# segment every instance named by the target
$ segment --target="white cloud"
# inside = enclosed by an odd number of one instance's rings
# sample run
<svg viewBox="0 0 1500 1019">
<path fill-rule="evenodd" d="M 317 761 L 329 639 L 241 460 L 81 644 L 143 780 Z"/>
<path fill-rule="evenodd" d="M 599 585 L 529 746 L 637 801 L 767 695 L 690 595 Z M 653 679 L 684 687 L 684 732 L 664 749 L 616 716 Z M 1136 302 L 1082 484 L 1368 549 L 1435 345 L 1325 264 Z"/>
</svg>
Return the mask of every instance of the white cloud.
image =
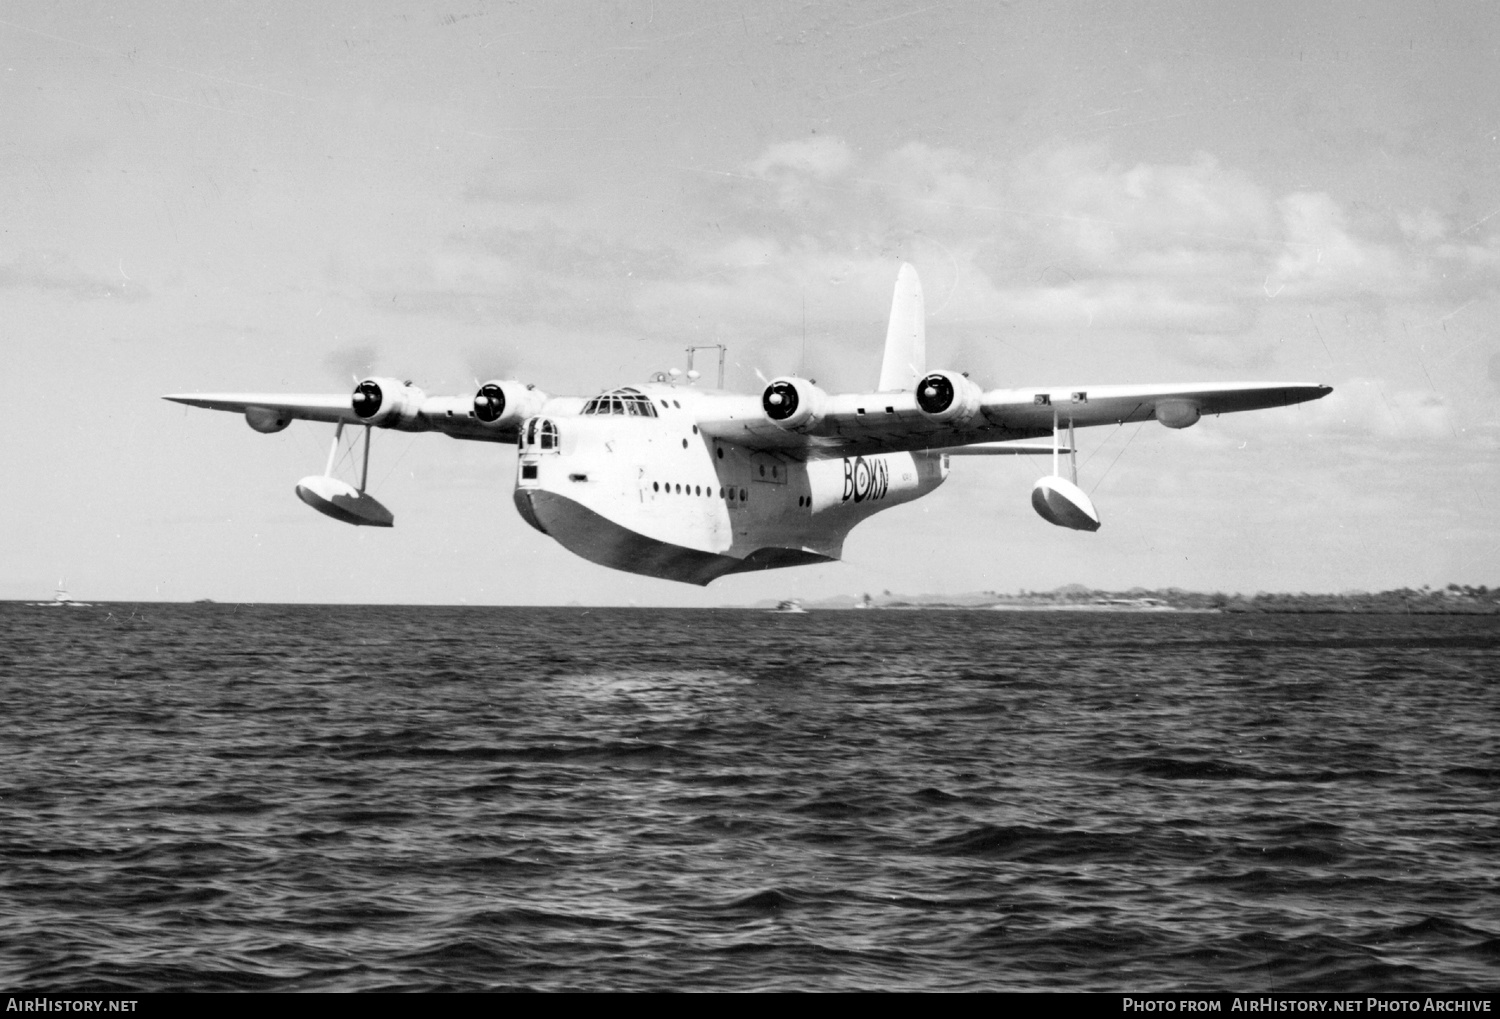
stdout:
<svg viewBox="0 0 1500 1019">
<path fill-rule="evenodd" d="M 83 270 L 66 254 L 61 252 L 28 250 L 17 254 L 8 264 L 0 264 L 0 290 L 13 288 L 55 293 L 82 300 L 107 299 L 133 301 L 146 299 L 150 294 L 140 281 L 131 279 L 121 266 L 115 276 L 105 272 L 91 272 Z"/>
<path fill-rule="evenodd" d="M 846 142 L 834 136 L 817 136 L 806 139 L 773 144 L 759 157 L 748 165 L 748 172 L 760 177 L 777 178 L 804 176 L 819 180 L 828 180 L 844 172 L 853 163 L 853 154 Z"/>
<path fill-rule="evenodd" d="M 1364 377 L 1392 377 L 1393 367 L 1368 363 L 1370 356 L 1395 357 L 1411 347 L 1404 335 L 1380 353 L 1380 337 L 1403 321 L 1439 322 L 1476 294 L 1493 293 L 1499 243 L 1422 208 L 1357 219 L 1328 193 L 1298 192 L 1281 195 L 1205 153 L 1179 163 L 1118 162 L 1100 145 L 1052 145 L 1006 162 L 918 141 L 866 155 L 835 136 L 774 143 L 743 164 L 747 174 L 685 177 L 670 216 L 640 217 L 635 232 L 621 232 L 592 214 L 586 196 L 556 197 L 541 203 L 485 198 L 466 207 L 464 223 L 405 274 L 405 284 L 380 294 L 384 307 L 513 335 L 549 321 L 603 350 L 628 335 L 676 342 L 727 342 L 763 367 L 799 356 L 804 306 L 813 348 L 854 356 L 877 346 L 897 263 L 917 263 L 927 291 L 934 357 L 959 356 L 980 370 L 999 357 L 1009 373 L 1083 368 L 1118 373 L 1143 356 L 1152 358 L 1152 376 L 1199 376 L 1205 367 L 1301 378 L 1342 362 Z M 1452 412 L 1424 397 L 1390 395 L 1362 410 L 1361 421 L 1376 429 L 1389 429 L 1388 402 L 1403 423 L 1383 435 L 1452 432 Z M 1483 343 L 1454 334 L 1466 357 L 1481 358 Z M 1359 308 L 1354 326 L 1340 308 Z"/>
<path fill-rule="evenodd" d="M 1308 423 L 1314 432 L 1324 435 L 1389 440 L 1425 440 L 1452 439 L 1459 434 L 1453 408 L 1445 397 L 1432 389 L 1403 389 L 1386 380 L 1377 378 L 1354 378 L 1340 384 L 1334 394 L 1308 407 Z"/>
<path fill-rule="evenodd" d="M 1298 192 L 1284 197 L 1277 205 L 1282 218 L 1282 241 L 1284 247 L 1267 279 L 1268 292 L 1283 299 L 1310 298 L 1325 300 L 1376 294 L 1388 297 L 1409 295 L 1420 291 L 1426 275 L 1420 263 L 1375 240 L 1357 237 L 1350 229 L 1345 212 L 1325 193 Z"/>
<path fill-rule="evenodd" d="M 1016 197 L 1052 227 L 1060 241 L 1070 242 L 1078 256 L 1103 260 L 1130 256 L 1141 251 L 1186 249 L 1217 251 L 1260 249 L 1275 230 L 1272 202 L 1265 190 L 1239 174 L 1224 170 L 1213 157 L 1201 153 L 1188 164 L 1140 164 L 1127 168 L 1109 161 L 1106 151 L 1092 147 L 1064 147 L 1034 153 L 1017 166 L 1014 186 Z"/>
</svg>

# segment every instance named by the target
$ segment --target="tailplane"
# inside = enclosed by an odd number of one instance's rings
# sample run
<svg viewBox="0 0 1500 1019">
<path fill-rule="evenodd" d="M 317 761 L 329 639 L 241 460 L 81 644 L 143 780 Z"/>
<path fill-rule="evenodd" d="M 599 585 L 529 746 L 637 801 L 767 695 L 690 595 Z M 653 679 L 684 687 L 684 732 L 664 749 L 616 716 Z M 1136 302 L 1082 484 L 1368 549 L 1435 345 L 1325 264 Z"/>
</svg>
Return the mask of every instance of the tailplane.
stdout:
<svg viewBox="0 0 1500 1019">
<path fill-rule="evenodd" d="M 916 270 L 909 264 L 902 263 L 896 282 L 884 351 L 884 356 L 878 389 L 882 392 L 915 390 L 917 383 L 926 373 L 925 318 L 923 295 Z"/>
</svg>

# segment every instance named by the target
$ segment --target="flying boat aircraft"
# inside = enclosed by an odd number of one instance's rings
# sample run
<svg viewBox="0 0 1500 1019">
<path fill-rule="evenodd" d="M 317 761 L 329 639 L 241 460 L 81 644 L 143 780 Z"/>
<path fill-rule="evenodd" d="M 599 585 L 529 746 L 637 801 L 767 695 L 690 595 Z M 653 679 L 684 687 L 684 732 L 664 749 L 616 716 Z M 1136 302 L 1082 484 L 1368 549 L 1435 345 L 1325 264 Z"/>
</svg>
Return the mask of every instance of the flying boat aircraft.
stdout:
<svg viewBox="0 0 1500 1019">
<path fill-rule="evenodd" d="M 965 373 L 927 368 L 923 295 L 915 269 L 904 264 L 898 272 L 878 386 L 867 393 L 828 394 L 810 380 L 788 375 L 770 380 L 758 395 L 725 392 L 721 346 L 718 388 L 699 387 L 697 371 L 659 373 L 647 384 L 620 387 L 591 397 L 552 396 L 511 378 L 484 382 L 473 396 L 429 396 L 410 382 L 376 376 L 359 381 L 351 394 L 313 395 L 238 393 L 173 394 L 163 398 L 192 406 L 241 413 L 256 432 L 275 433 L 299 418 L 336 425 L 326 471 L 300 480 L 295 492 L 307 505 L 345 524 L 390 527 L 394 516 L 366 490 L 372 430 L 444 433 L 454 438 L 519 445 L 514 503 L 527 523 L 587 560 L 627 572 L 704 585 L 724 575 L 839 560 L 851 528 L 879 511 L 923 497 L 945 482 L 953 456 L 1050 454 L 1053 470 L 1032 487 L 1031 505 L 1051 525 L 1092 532 L 1102 524 L 1090 497 L 1078 487 L 1073 432 L 1081 427 L 1155 420 L 1172 430 L 1189 427 L 1205 416 L 1285 406 L 1322 398 L 1330 386 L 1289 382 L 1039 386 L 984 390 Z M 350 451 L 362 436 L 363 456 L 358 486 L 333 475 L 337 454 L 351 425 Z"/>
</svg>

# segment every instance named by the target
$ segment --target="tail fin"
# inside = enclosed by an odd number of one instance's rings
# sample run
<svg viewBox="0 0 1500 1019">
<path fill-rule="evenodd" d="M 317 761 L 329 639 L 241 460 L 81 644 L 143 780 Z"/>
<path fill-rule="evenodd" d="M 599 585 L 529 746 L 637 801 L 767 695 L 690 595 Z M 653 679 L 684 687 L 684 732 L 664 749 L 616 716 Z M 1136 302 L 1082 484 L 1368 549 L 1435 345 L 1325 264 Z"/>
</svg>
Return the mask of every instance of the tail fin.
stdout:
<svg viewBox="0 0 1500 1019">
<path fill-rule="evenodd" d="M 923 296 L 916 270 L 909 264 L 902 263 L 896 282 L 886 340 L 878 391 L 912 391 L 926 372 L 925 315 Z"/>
</svg>

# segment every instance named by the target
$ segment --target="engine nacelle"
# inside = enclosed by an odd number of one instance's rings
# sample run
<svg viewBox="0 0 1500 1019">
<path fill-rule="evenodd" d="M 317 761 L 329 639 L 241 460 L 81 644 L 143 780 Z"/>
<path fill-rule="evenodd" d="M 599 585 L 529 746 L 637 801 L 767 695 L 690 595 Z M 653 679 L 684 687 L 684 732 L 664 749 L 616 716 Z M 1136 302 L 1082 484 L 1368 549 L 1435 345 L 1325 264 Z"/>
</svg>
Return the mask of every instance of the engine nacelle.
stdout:
<svg viewBox="0 0 1500 1019">
<path fill-rule="evenodd" d="M 931 420 L 941 423 L 962 426 L 972 419 L 980 410 L 982 402 L 982 392 L 977 386 L 961 374 L 945 371 L 936 371 L 928 374 L 918 382 L 916 392 L 917 404 L 922 413 Z"/>
<path fill-rule="evenodd" d="M 1201 413 L 1199 408 L 1195 403 L 1185 400 L 1162 400 L 1155 404 L 1155 416 L 1160 423 L 1169 428 L 1176 429 L 1186 428 L 1194 424 L 1200 419 Z"/>
<path fill-rule="evenodd" d="M 249 426 L 257 432 L 267 434 L 275 433 L 287 428 L 293 419 L 291 415 L 285 412 L 263 407 L 250 406 L 245 409 L 244 416 Z"/>
<path fill-rule="evenodd" d="M 821 420 L 827 395 L 821 389 L 807 380 L 794 377 L 778 377 L 768 384 L 762 395 L 762 407 L 768 419 L 780 428 L 790 431 L 801 431 L 813 427 Z"/>
<path fill-rule="evenodd" d="M 418 412 L 426 394 L 419 388 L 392 378 L 372 377 L 358 383 L 352 395 L 352 410 L 367 425 L 407 430 L 422 430 Z"/>
<path fill-rule="evenodd" d="M 486 428 L 501 431 L 516 430 L 524 420 L 539 413 L 546 400 L 546 395 L 525 384 L 510 380 L 492 380 L 484 383 L 476 393 L 473 403 L 475 418 Z"/>
</svg>

